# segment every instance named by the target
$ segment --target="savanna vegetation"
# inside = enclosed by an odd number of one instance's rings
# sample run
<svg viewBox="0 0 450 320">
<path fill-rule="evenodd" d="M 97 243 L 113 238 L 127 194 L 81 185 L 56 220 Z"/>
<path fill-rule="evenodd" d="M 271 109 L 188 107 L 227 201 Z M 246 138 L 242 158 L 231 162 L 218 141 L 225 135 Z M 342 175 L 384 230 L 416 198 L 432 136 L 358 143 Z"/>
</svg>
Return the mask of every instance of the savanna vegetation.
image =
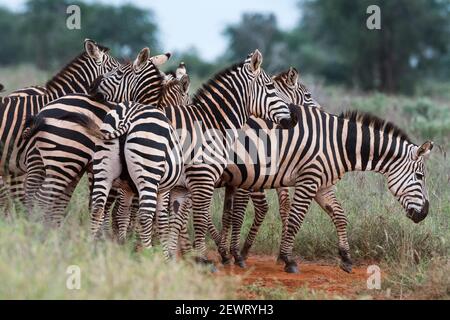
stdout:
<svg viewBox="0 0 450 320">
<path fill-rule="evenodd" d="M 392 298 L 450 298 L 450 57 L 449 49 L 450 7 L 449 1 L 344 1 L 311 0 L 300 2 L 298 6 L 303 12 L 301 20 L 293 30 L 279 30 L 275 16 L 258 14 L 245 14 L 238 24 L 224 27 L 224 35 L 229 39 L 229 50 L 215 61 L 204 62 L 195 50 L 176 53 L 172 63 L 184 60 L 192 77 L 192 92 L 205 80 L 222 66 L 241 58 L 258 46 L 264 54 L 266 69 L 273 73 L 292 65 L 300 69 L 303 81 L 323 108 L 335 114 L 348 109 L 367 111 L 394 122 L 408 133 L 417 144 L 431 138 L 436 143 L 427 165 L 427 181 L 430 203 L 430 215 L 418 225 L 407 219 L 403 210 L 386 188 L 386 183 L 381 175 L 361 173 L 348 174 L 337 186 L 337 194 L 349 218 L 349 238 L 352 256 L 356 263 L 377 263 L 383 271 L 382 291 L 361 290 L 359 298 L 383 297 L 388 288 Z M 14 204 L 9 217 L 0 219 L 0 299 L 27 298 L 184 299 L 239 298 L 240 278 L 222 275 L 211 275 L 209 271 L 189 262 L 165 263 L 157 247 L 153 252 L 135 253 L 131 243 L 122 246 L 106 241 L 94 243 L 90 240 L 88 224 L 87 182 L 83 180 L 79 185 L 71 202 L 67 219 L 61 230 L 48 230 L 28 217 L 20 205 Z M 42 84 L 60 67 L 81 50 L 82 39 L 89 37 L 112 48 L 114 54 L 121 56 L 133 55 L 143 46 L 169 50 L 158 37 L 157 22 L 151 14 L 131 5 L 116 7 L 111 5 L 77 2 L 88 15 L 83 29 L 67 36 L 63 28 L 56 28 L 58 15 L 53 13 L 67 8 L 66 1 L 30 0 L 22 12 L 13 12 L 0 7 L 0 81 L 9 91 L 33 84 Z M 336 231 L 329 217 L 314 203 L 297 237 L 294 251 L 301 261 L 325 261 L 338 264 Z M 270 210 L 251 253 L 276 255 L 281 237 L 281 223 L 278 215 L 276 194 L 269 190 Z M 293 292 L 284 287 L 268 289 L 255 284 L 243 288 L 257 297 L 267 299 L 293 299 L 336 298 L 325 293 L 301 288 Z M 383 13 L 385 33 L 372 33 L 365 28 L 365 7 L 378 2 Z M 67 268 L 72 265 L 79 265 L 82 276 L 81 290 L 66 289 Z M 212 208 L 215 224 L 220 225 L 223 191 L 217 190 Z M 126 19 L 135 33 L 118 28 L 118 32 L 109 33 L 109 23 Z M 253 217 L 253 209 L 249 205 L 243 231 L 245 237 Z M 108 14 L 108 20 L 95 17 Z M 27 38 L 17 37 L 26 33 Z"/>
</svg>

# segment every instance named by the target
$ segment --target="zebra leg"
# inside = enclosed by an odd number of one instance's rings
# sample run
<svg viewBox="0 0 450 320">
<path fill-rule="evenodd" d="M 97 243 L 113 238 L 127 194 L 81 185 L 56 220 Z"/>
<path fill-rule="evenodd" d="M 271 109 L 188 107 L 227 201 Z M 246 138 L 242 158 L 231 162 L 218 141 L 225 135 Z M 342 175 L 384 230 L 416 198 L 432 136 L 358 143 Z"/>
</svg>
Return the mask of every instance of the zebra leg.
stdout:
<svg viewBox="0 0 450 320">
<path fill-rule="evenodd" d="M 292 256 L 292 252 L 295 238 L 313 199 L 316 195 L 318 189 L 316 185 L 311 183 L 311 180 L 303 182 L 305 183 L 300 182 L 296 185 L 292 204 L 287 223 L 286 230 L 283 230 L 282 235 L 282 239 L 280 249 L 279 260 L 282 260 L 285 264 L 284 270 L 289 273 L 297 273 L 298 269 L 297 264 Z"/>
<path fill-rule="evenodd" d="M 153 221 L 156 211 L 157 204 L 158 200 L 158 185 L 154 183 L 147 183 L 146 185 L 142 184 L 139 184 L 139 205 L 138 220 L 139 224 L 138 228 L 139 232 L 140 243 L 139 248 L 141 244 L 144 248 L 152 248 L 153 225 Z"/>
<path fill-rule="evenodd" d="M 289 188 L 287 187 L 276 188 L 278 198 L 279 206 L 279 211 L 282 223 L 283 230 L 284 229 L 286 228 L 287 217 L 288 217 L 291 205 L 289 193 Z"/>
<path fill-rule="evenodd" d="M 194 232 L 194 248 L 197 256 L 196 260 L 201 263 L 214 265 L 211 261 L 206 258 L 206 243 L 205 239 L 208 226 L 208 216 L 210 213 L 211 204 L 214 190 L 214 181 L 210 180 L 206 181 L 202 180 L 190 187 L 191 192 L 193 212 Z"/>
<path fill-rule="evenodd" d="M 179 235 L 179 240 L 181 255 L 184 256 L 188 255 L 192 250 L 192 245 L 189 236 L 187 225 L 187 220 L 186 223 L 183 225 Z"/>
<path fill-rule="evenodd" d="M 172 257 L 168 249 L 169 224 L 169 209 L 170 195 L 170 191 L 159 192 L 157 202 L 156 219 L 159 238 L 162 246 L 164 255 L 166 259 L 170 259 Z"/>
<path fill-rule="evenodd" d="M 211 237 L 214 241 L 217 247 L 219 247 L 221 242 L 221 235 L 214 224 L 212 220 L 212 216 L 210 215 L 208 215 L 208 222 L 207 220 L 208 226 L 208 232 L 209 232 Z"/>
<path fill-rule="evenodd" d="M 27 162 L 27 171 L 24 186 L 25 190 L 25 194 L 24 203 L 29 215 L 33 214 L 34 206 L 34 202 L 36 198 L 37 193 L 44 181 L 46 174 L 44 166 L 42 159 L 36 148 L 36 152 L 29 155 Z"/>
<path fill-rule="evenodd" d="M 175 258 L 177 249 L 177 239 L 187 236 L 187 224 L 188 220 L 189 212 L 192 206 L 187 190 L 180 188 L 173 188 L 170 194 L 170 205 L 172 213 L 170 225 L 168 240 L 168 249 L 170 257 Z M 182 253 L 183 250 L 188 251 L 184 243 L 180 242 Z"/>
<path fill-rule="evenodd" d="M 231 262 L 231 257 L 227 253 L 227 248 L 228 236 L 233 213 L 233 205 L 236 188 L 232 187 L 226 187 L 223 212 L 222 219 L 222 228 L 221 235 L 220 244 L 218 248 L 218 251 L 221 256 L 222 260 L 222 264 L 226 265 Z"/>
<path fill-rule="evenodd" d="M 0 210 L 3 211 L 4 216 L 6 217 L 10 216 L 9 207 L 10 207 L 9 202 L 10 198 L 9 189 L 7 182 L 5 180 L 6 176 L 0 176 Z"/>
<path fill-rule="evenodd" d="M 263 190 L 262 192 L 256 192 L 248 193 L 245 195 L 242 191 L 242 198 L 236 201 L 235 211 L 233 226 L 233 233 L 236 240 L 234 241 L 239 241 L 242 224 L 244 222 L 245 210 L 250 196 L 252 199 L 255 211 L 255 217 L 254 215 L 252 226 L 251 226 L 241 252 L 242 259 L 246 260 L 249 252 L 254 242 L 259 229 L 266 215 L 269 210 L 269 206 L 267 203 L 266 195 Z M 239 248 L 239 243 L 234 244 L 236 249 Z"/>
<path fill-rule="evenodd" d="M 114 224 L 117 229 L 117 240 L 120 244 L 124 244 L 126 239 L 127 233 L 130 223 L 131 217 L 130 210 L 133 199 L 135 194 L 127 184 L 123 183 L 118 190 L 118 201 L 114 209 L 118 210 L 113 213 L 113 217 Z"/>
<path fill-rule="evenodd" d="M 79 176 L 73 178 L 73 180 L 65 187 L 58 200 L 56 201 L 51 210 L 53 217 L 54 218 L 52 218 L 56 225 L 60 225 L 66 215 L 66 210 L 75 189 L 82 176 L 83 175 L 79 175 Z"/>
<path fill-rule="evenodd" d="M 322 209 L 326 211 L 332 220 L 336 228 L 338 237 L 339 247 L 339 254 L 341 258 L 341 262 L 340 267 L 346 272 L 350 273 L 352 270 L 352 262 L 350 254 L 350 249 L 348 241 L 347 232 L 347 227 L 348 221 L 343 209 L 341 205 L 337 199 L 335 194 L 335 190 L 334 186 L 319 190 L 318 194 L 316 195 L 315 199 Z"/>
<path fill-rule="evenodd" d="M 243 221 L 245 214 L 245 210 L 247 206 L 249 198 L 249 191 L 241 189 L 238 189 L 235 194 L 233 206 L 232 221 L 232 233 L 230 247 L 230 251 L 234 258 L 235 264 L 241 267 L 241 268 L 245 268 L 245 259 L 239 251 L 240 243 L 240 237 Z"/>
</svg>

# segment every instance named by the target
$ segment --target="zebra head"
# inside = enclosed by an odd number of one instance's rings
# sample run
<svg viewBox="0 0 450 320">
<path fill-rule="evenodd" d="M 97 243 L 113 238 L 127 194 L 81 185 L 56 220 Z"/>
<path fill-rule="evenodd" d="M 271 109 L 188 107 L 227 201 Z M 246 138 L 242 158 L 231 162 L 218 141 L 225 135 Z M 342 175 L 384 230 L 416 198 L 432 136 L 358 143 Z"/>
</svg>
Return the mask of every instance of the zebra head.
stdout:
<svg viewBox="0 0 450 320">
<path fill-rule="evenodd" d="M 94 41 L 89 39 L 85 39 L 84 44 L 85 52 L 89 59 L 90 63 L 94 66 L 93 70 L 96 70 L 96 74 L 93 79 L 108 72 L 117 68 L 119 64 L 115 58 L 108 54 L 109 49 L 105 47 L 99 45 Z"/>
<path fill-rule="evenodd" d="M 282 72 L 274 76 L 273 78 L 276 88 L 286 96 L 289 102 L 298 105 L 303 105 L 307 107 L 315 107 L 321 109 L 323 108 L 312 97 L 311 93 L 299 80 L 299 73 L 296 68 L 291 67 L 286 71 Z"/>
<path fill-rule="evenodd" d="M 190 103 L 189 90 L 190 82 L 189 75 L 185 74 L 181 75 L 179 79 L 171 76 L 167 77 L 164 83 L 162 93 L 160 98 L 159 105 L 161 107 L 186 105 Z"/>
<path fill-rule="evenodd" d="M 425 173 L 426 173 L 424 160 L 433 148 L 433 144 L 430 140 L 419 146 L 410 144 L 407 150 L 407 154 L 398 165 L 393 166 L 389 171 L 387 175 L 389 189 L 405 209 L 407 213 L 407 217 L 417 223 L 421 221 L 427 216 L 429 208 L 429 203 L 426 185 Z"/>
<path fill-rule="evenodd" d="M 261 67 L 263 59 L 262 54 L 257 50 L 248 56 L 244 63 L 244 69 L 247 71 L 251 81 L 249 111 L 254 116 L 270 120 L 284 128 L 291 128 L 296 124 L 297 118 L 294 112 L 291 113 L 290 107 L 287 105 L 287 101 L 283 100 L 285 97 L 280 94 L 275 85 L 272 79 Z"/>
<path fill-rule="evenodd" d="M 170 53 L 150 57 L 150 52 L 149 48 L 143 48 L 134 61 L 129 63 L 124 64 L 100 77 L 96 80 L 91 90 L 91 94 L 101 99 L 113 102 L 132 101 L 144 104 L 157 104 L 161 92 L 164 79 L 158 67 L 166 62 L 171 57 Z"/>
</svg>

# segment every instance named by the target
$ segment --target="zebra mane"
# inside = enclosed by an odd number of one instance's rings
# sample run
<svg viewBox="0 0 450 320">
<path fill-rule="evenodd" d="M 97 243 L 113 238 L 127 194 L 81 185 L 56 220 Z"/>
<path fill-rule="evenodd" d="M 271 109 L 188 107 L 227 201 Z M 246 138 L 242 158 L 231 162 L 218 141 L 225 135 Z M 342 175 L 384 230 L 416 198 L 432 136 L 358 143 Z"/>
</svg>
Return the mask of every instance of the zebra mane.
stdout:
<svg viewBox="0 0 450 320">
<path fill-rule="evenodd" d="M 358 111 L 345 111 L 340 114 L 339 117 L 340 118 L 346 119 L 352 122 L 360 123 L 365 126 L 371 127 L 377 130 L 383 131 L 387 133 L 391 133 L 395 136 L 397 136 L 409 142 L 411 141 L 407 134 L 401 129 L 396 125 L 386 120 L 380 118 L 369 113 L 362 112 Z"/>
<path fill-rule="evenodd" d="M 228 67 L 217 73 L 209 80 L 201 86 L 193 96 L 192 101 L 193 104 L 196 104 L 200 102 L 202 97 L 204 97 L 209 91 L 216 81 L 230 74 L 230 72 L 242 67 L 243 66 L 245 62 L 239 62 Z"/>
<path fill-rule="evenodd" d="M 73 65 L 75 61 L 79 61 L 85 58 L 87 54 L 83 50 L 83 52 L 73 59 L 68 63 L 55 75 L 49 80 L 46 82 L 45 87 L 48 89 L 51 85 L 51 83 L 55 81 L 66 73 Z M 97 46 L 102 52 L 106 53 L 110 50 L 107 47 L 97 44 Z"/>
</svg>

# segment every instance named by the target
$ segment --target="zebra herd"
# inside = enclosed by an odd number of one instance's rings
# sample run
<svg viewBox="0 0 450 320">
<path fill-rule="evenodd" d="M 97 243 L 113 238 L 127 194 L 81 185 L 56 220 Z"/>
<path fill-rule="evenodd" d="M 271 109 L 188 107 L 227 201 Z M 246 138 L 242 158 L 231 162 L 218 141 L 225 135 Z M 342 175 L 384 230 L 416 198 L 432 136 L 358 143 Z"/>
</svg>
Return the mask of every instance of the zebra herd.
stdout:
<svg viewBox="0 0 450 320">
<path fill-rule="evenodd" d="M 408 217 L 417 223 L 427 217 L 429 205 L 425 181 L 425 160 L 434 145 L 429 141 L 419 146 L 412 143 L 408 136 L 391 123 L 367 114 L 352 112 L 335 115 L 325 112 L 299 80 L 299 74 L 294 67 L 272 77 L 261 68 L 263 56 L 257 49 L 241 62 L 227 68 L 214 76 L 190 98 L 189 93 L 190 80 L 184 64 L 180 64 L 176 71 L 165 74 L 158 68 L 170 59 L 170 54 L 151 56 L 149 48 L 144 48 L 132 62 L 120 63 L 103 47 L 90 40 L 85 40 L 84 51 L 42 87 L 31 87 L 19 90 L 1 99 L 1 177 L 0 204 L 7 213 L 9 196 L 24 202 L 29 215 L 41 215 L 46 226 L 60 227 L 73 192 L 84 173 L 88 176 L 90 192 L 91 232 L 94 239 L 110 233 L 121 244 L 135 231 L 137 235 L 137 248 L 150 248 L 157 233 L 167 259 L 176 259 L 178 247 L 184 255 L 193 250 L 198 263 L 213 263 L 206 258 L 206 236 L 208 232 L 216 243 L 223 263 L 229 263 L 232 259 L 243 268 L 250 249 L 268 210 L 264 189 L 277 189 L 282 223 L 282 237 L 278 259 L 285 263 L 285 272 L 299 272 L 292 252 L 295 237 L 313 199 L 329 215 L 337 230 L 341 268 L 349 273 L 353 269 L 347 235 L 347 219 L 343 209 L 336 197 L 334 185 L 349 171 L 374 171 L 383 174 L 387 179 L 389 189 L 405 210 Z M 225 186 L 222 230 L 218 231 L 212 221 L 210 211 L 214 190 Z M 251 197 L 255 208 L 254 221 L 241 251 L 240 234 L 246 206 Z M 191 210 L 195 235 L 191 246 L 187 229 Z M 295 188 L 291 200 L 288 187 Z"/>
</svg>

